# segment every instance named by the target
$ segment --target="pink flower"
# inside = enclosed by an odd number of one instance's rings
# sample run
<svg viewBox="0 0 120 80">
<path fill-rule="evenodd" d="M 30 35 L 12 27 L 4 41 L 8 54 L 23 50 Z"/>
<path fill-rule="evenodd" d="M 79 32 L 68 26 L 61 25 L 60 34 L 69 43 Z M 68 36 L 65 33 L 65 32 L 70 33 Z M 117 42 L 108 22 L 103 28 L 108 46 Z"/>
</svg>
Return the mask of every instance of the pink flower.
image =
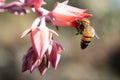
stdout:
<svg viewBox="0 0 120 80">
<path fill-rule="evenodd" d="M 70 27 L 75 27 L 74 21 L 84 19 L 82 18 L 87 18 L 93 15 L 85 13 L 85 12 L 89 11 L 86 9 L 81 9 L 77 8 L 67 5 L 67 1 L 66 1 L 62 3 L 59 3 L 57 2 L 52 12 L 48 14 L 51 15 L 52 15 L 53 19 L 52 18 L 52 23 L 57 26 L 70 26 L 68 27 L 72 26 Z"/>
<path fill-rule="evenodd" d="M 35 8 L 39 8 L 41 5 L 43 0 L 25 0 L 25 4 L 29 6 L 34 6 Z"/>
<path fill-rule="evenodd" d="M 44 56 L 44 60 L 43 58 L 44 62 L 43 60 L 41 64 L 38 68 L 40 72 L 42 76 L 43 74 L 44 76 L 44 74 L 49 67 L 51 63 L 51 65 L 52 65 L 54 69 L 56 69 L 60 59 L 61 54 L 60 56 L 61 51 L 63 51 L 63 48 L 61 44 L 57 42 L 53 41 L 51 41 L 51 43 L 48 48 Z"/>
<path fill-rule="evenodd" d="M 51 44 L 52 48 L 50 52 L 47 52 L 50 54 L 47 54 L 48 58 L 50 61 L 53 67 L 56 69 L 59 61 L 60 59 L 60 54 L 62 50 L 64 50 L 61 44 L 57 42 L 53 41 L 51 41 Z"/>
<path fill-rule="evenodd" d="M 28 70 L 30 70 L 30 72 L 34 72 L 32 71 L 36 68 L 38 68 L 42 76 L 43 75 L 44 75 L 47 70 L 50 66 L 51 63 L 54 69 L 55 67 L 55 70 L 57 66 L 60 59 L 60 54 L 63 49 L 63 47 L 57 42 L 52 41 L 50 45 L 49 46 L 49 47 L 46 51 L 41 59 L 40 59 L 38 55 L 36 55 L 36 53 L 34 51 L 33 47 L 30 48 L 25 56 L 24 55 L 22 67 L 22 72 L 24 72 Z"/>
<path fill-rule="evenodd" d="M 0 0 L 0 4 L 5 2 L 7 0 Z"/>
<path fill-rule="evenodd" d="M 25 70 L 30 70 L 31 73 L 41 62 L 41 61 L 37 55 L 35 53 L 33 47 L 31 47 L 28 51 L 26 55 L 24 56 L 23 61 L 22 68 L 22 72 L 27 71 Z"/>
<path fill-rule="evenodd" d="M 63 50 L 62 45 L 57 42 L 53 41 L 53 37 L 52 35 L 54 34 L 58 36 L 58 34 L 54 31 L 46 27 L 45 22 L 45 17 L 43 16 L 41 17 L 36 19 L 33 23 L 31 28 L 24 31 L 21 37 L 21 38 L 28 34 L 29 33 L 30 33 L 32 42 L 32 46 L 28 51 L 23 60 L 22 70 L 23 72 L 27 70 L 30 70 L 31 73 L 35 68 L 38 68 L 41 74 L 43 75 L 48 68 L 50 63 L 51 63 L 54 68 L 56 69 L 57 66 L 60 59 L 60 54 L 62 50 Z"/>
<path fill-rule="evenodd" d="M 46 27 L 45 22 L 45 17 L 39 17 L 41 18 L 37 18 L 33 23 L 31 28 L 26 30 L 22 35 L 21 37 L 23 37 L 27 34 L 30 33 L 33 47 L 35 51 L 35 53 L 40 57 L 38 58 L 42 58 L 44 54 L 48 47 L 48 46 L 53 34 L 57 35 L 58 37 L 58 34 L 54 31 Z"/>
<path fill-rule="evenodd" d="M 21 15 L 26 14 L 30 12 L 29 10 L 25 9 L 25 7 L 32 7 L 32 10 L 34 8 L 36 13 L 39 11 L 40 14 L 42 14 L 41 10 L 40 12 L 39 9 L 43 3 L 44 4 L 46 3 L 42 0 L 17 0 L 13 2 L 7 4 L 6 5 L 5 0 L 0 0 L 0 12 L 4 12 L 7 11 L 16 15 Z"/>
<path fill-rule="evenodd" d="M 34 7 L 35 9 L 39 9 L 37 8 L 41 7 L 42 4 L 44 4 L 46 3 L 42 0 L 17 0 L 19 1 L 23 3 L 24 3 L 25 6 Z"/>
<path fill-rule="evenodd" d="M 22 68 L 22 72 L 24 72 L 28 70 L 30 70 L 30 72 L 34 72 L 32 71 L 36 68 L 38 68 L 41 74 L 43 75 L 45 73 L 46 69 L 46 68 L 50 68 L 48 67 L 48 63 L 50 67 L 50 62 L 49 64 L 48 59 L 45 54 L 44 57 L 42 59 L 38 59 L 40 58 L 35 54 L 33 47 L 31 47 L 28 51 L 26 55 L 24 56 L 23 61 Z"/>
<path fill-rule="evenodd" d="M 7 11 L 16 15 L 21 15 L 29 13 L 29 10 L 26 10 L 23 5 L 24 4 L 18 1 L 15 1 L 8 4 L 5 4 L 5 3 L 2 5 L 0 5 L 0 12 L 4 12 Z"/>
</svg>

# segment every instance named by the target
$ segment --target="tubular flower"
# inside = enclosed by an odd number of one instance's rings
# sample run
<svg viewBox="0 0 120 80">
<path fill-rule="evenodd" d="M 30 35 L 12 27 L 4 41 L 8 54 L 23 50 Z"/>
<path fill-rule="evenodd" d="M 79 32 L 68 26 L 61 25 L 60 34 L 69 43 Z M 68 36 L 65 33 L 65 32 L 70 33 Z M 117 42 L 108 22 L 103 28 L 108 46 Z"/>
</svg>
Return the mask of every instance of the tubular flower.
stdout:
<svg viewBox="0 0 120 80">
<path fill-rule="evenodd" d="M 22 68 L 22 72 L 27 71 L 25 70 L 30 70 L 31 73 L 35 68 L 36 67 L 41 63 L 41 61 L 37 55 L 35 53 L 33 47 L 31 47 L 28 51 L 26 55 L 24 56 L 23 61 Z"/>
<path fill-rule="evenodd" d="M 0 5 L 5 3 L 5 0 L 0 0 Z"/>
<path fill-rule="evenodd" d="M 39 8 L 40 8 L 42 4 L 44 4 L 46 3 L 42 0 L 17 0 L 7 4 L 6 5 L 5 0 L 0 0 L 0 12 L 4 12 L 7 11 L 16 15 L 21 15 L 26 14 L 30 12 L 29 10 L 25 9 L 25 7 L 29 7 L 35 9 L 35 12 L 38 12 L 38 10 L 40 14 Z M 41 11 L 41 13 L 42 13 L 42 12 Z"/>
<path fill-rule="evenodd" d="M 60 56 L 61 51 L 63 51 L 63 48 L 61 44 L 57 42 L 53 41 L 51 41 L 51 43 L 48 48 L 44 55 L 42 62 L 38 68 L 41 74 L 41 75 L 45 75 L 44 74 L 50 66 L 50 63 L 52 65 L 54 69 L 56 69 L 60 59 L 61 54 Z"/>
<path fill-rule="evenodd" d="M 25 4 L 24 5 L 24 6 L 35 7 L 33 8 L 38 9 L 40 7 L 41 7 L 42 4 L 44 4 L 46 3 L 42 0 L 17 0 L 19 1 Z"/>
<path fill-rule="evenodd" d="M 57 2 L 53 10 L 53 11 L 50 12 L 49 15 L 52 15 L 53 19 L 52 18 L 52 23 L 57 26 L 70 26 L 68 27 L 72 26 L 70 27 L 75 27 L 74 22 L 74 21 L 84 19 L 82 18 L 87 18 L 93 15 L 85 13 L 85 12 L 89 11 L 86 9 L 81 9 L 77 8 L 67 5 L 67 0 L 66 2 L 60 3 Z"/>
<path fill-rule="evenodd" d="M 8 4 L 5 4 L 5 3 L 1 5 L 0 6 L 0 12 L 3 12 L 7 11 L 16 15 L 21 15 L 29 13 L 29 10 L 26 10 L 23 5 L 25 5 L 19 1 L 15 1 Z"/>
<path fill-rule="evenodd" d="M 41 74 L 43 75 L 45 73 L 46 69 L 44 68 L 49 68 L 48 65 L 48 59 L 45 54 L 44 57 L 42 59 L 38 59 L 40 58 L 35 54 L 33 47 L 31 47 L 28 51 L 26 55 L 24 56 L 23 61 L 22 68 L 22 72 L 24 72 L 28 70 L 30 70 L 30 72 L 34 72 L 32 71 L 36 68 L 38 68 Z M 50 63 L 49 61 L 49 65 L 50 67 Z"/>
<path fill-rule="evenodd" d="M 51 51 L 47 52 L 50 54 L 47 54 L 48 58 L 50 61 L 53 67 L 56 69 L 59 61 L 60 59 L 60 54 L 62 50 L 64 50 L 61 44 L 57 42 L 53 41 L 51 41 L 51 45 L 52 47 Z"/>
<path fill-rule="evenodd" d="M 45 18 L 43 17 L 40 18 L 42 19 L 37 18 L 33 23 L 31 28 L 26 30 L 22 35 L 21 37 L 23 37 L 27 34 L 30 33 L 33 47 L 35 51 L 35 53 L 39 56 L 40 60 L 43 56 L 48 47 L 48 46 L 53 34 L 57 35 L 58 37 L 58 34 L 54 31 L 50 29 L 47 28 L 45 24 Z"/>
<path fill-rule="evenodd" d="M 42 58 L 47 49 L 53 34 L 58 35 L 57 33 L 52 30 L 47 28 L 45 24 L 45 19 L 44 17 L 41 21 L 40 25 L 38 25 L 39 27 L 34 29 L 33 27 L 31 30 L 31 38 L 33 47 L 35 51 L 39 57 L 40 58 Z"/>
<path fill-rule="evenodd" d="M 22 70 L 23 72 L 27 70 L 31 70 L 29 71 L 31 72 L 37 67 L 42 75 L 43 75 L 48 68 L 49 68 L 49 64 L 51 63 L 56 70 L 56 68 L 60 58 L 60 54 L 63 49 L 61 45 L 61 44 L 58 43 L 52 40 L 52 35 L 54 34 L 58 36 L 58 34 L 54 31 L 46 27 L 45 22 L 45 17 L 43 16 L 44 17 L 37 18 L 33 23 L 31 28 L 26 30 L 27 31 L 24 31 L 21 37 L 21 38 L 28 34 L 29 32 L 31 37 L 32 42 L 32 46 L 28 51 L 28 52 L 25 56 L 23 60 Z"/>
<path fill-rule="evenodd" d="M 36 68 L 38 68 L 40 71 L 42 75 L 45 71 L 45 67 L 49 67 L 47 66 L 47 62 L 44 61 L 49 61 L 45 59 L 47 59 L 45 54 L 44 57 L 42 59 L 38 59 L 40 58 L 35 54 L 33 47 L 31 47 L 28 51 L 26 55 L 24 56 L 23 61 L 22 68 L 22 72 L 25 72 L 26 70 L 30 70 L 30 72 L 34 72 L 32 71 Z"/>
<path fill-rule="evenodd" d="M 36 68 L 38 68 L 39 72 L 40 70 L 41 75 L 44 75 L 47 70 L 50 66 L 51 63 L 54 69 L 55 67 L 55 70 L 57 66 L 60 59 L 60 54 L 63 49 L 62 45 L 57 42 L 53 41 L 52 42 L 49 46 L 42 58 L 41 60 L 38 55 L 36 55 L 33 47 L 30 47 L 26 55 L 24 56 L 23 61 L 22 68 L 22 72 L 24 72 L 28 70 L 30 70 L 30 72 L 34 72 L 32 71 Z"/>
<path fill-rule="evenodd" d="M 42 4 L 43 0 L 25 0 L 25 4 L 29 6 L 34 6 L 37 10 Z"/>
</svg>

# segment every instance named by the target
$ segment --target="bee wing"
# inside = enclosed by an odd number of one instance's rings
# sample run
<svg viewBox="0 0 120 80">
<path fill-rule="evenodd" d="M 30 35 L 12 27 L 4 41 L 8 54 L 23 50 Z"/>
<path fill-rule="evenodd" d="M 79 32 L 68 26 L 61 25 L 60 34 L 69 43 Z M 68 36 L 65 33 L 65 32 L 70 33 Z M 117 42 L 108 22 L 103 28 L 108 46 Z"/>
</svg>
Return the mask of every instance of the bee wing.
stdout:
<svg viewBox="0 0 120 80">
<path fill-rule="evenodd" d="M 95 29 L 91 26 L 91 30 L 92 29 L 94 33 L 93 38 L 94 36 L 98 39 L 100 39 L 96 32 L 95 33 Z"/>
<path fill-rule="evenodd" d="M 97 35 L 95 31 L 95 37 L 98 39 L 100 39 L 98 35 Z"/>
</svg>

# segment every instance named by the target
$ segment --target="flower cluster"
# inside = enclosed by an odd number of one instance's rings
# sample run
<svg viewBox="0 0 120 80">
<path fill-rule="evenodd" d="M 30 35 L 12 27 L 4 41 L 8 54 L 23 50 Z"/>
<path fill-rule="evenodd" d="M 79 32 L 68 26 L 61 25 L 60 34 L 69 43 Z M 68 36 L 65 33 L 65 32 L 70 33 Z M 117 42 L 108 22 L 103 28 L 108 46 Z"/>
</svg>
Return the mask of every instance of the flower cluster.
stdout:
<svg viewBox="0 0 120 80">
<path fill-rule="evenodd" d="M 28 7 L 30 8 L 36 13 L 37 17 L 30 28 L 24 31 L 20 38 L 22 38 L 28 34 L 30 34 L 32 45 L 27 52 L 28 53 L 24 56 L 23 61 L 22 68 L 22 72 L 29 70 L 30 70 L 31 73 L 34 69 L 38 68 L 39 72 L 40 70 L 41 75 L 45 75 L 44 74 L 48 68 L 49 68 L 51 64 L 55 70 L 56 69 L 59 61 L 60 60 L 61 52 L 62 51 L 64 50 L 62 46 L 59 42 L 54 41 L 53 35 L 58 36 L 58 34 L 53 30 L 49 29 L 46 25 L 46 23 L 49 23 L 57 27 L 57 28 L 60 26 L 65 26 L 69 27 L 76 28 L 76 24 L 74 22 L 78 20 L 82 20 L 83 18 L 87 18 L 93 15 L 85 13 L 89 10 L 85 9 L 81 9 L 73 7 L 69 5 L 67 5 L 68 1 L 68 0 L 65 1 L 61 3 L 57 2 L 54 7 L 52 11 L 47 10 L 42 7 L 42 5 L 47 4 L 42 0 L 17 0 L 13 2 L 7 4 L 6 2 L 5 4 L 5 0 L 0 0 L 0 12 L 2 13 L 7 11 L 8 12 L 12 13 L 16 15 L 23 15 L 29 13 L 30 11 L 25 8 Z"/>
</svg>

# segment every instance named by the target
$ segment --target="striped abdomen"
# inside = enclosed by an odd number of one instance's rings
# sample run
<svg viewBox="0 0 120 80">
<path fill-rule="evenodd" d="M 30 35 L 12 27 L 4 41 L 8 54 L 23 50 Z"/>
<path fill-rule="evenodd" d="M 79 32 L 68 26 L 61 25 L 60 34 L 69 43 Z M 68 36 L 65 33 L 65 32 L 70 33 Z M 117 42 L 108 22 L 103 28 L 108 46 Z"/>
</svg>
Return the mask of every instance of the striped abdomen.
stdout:
<svg viewBox="0 0 120 80">
<path fill-rule="evenodd" d="M 84 49 L 88 46 L 92 39 L 92 37 L 90 36 L 84 36 L 83 34 L 81 41 L 81 48 Z"/>
<path fill-rule="evenodd" d="M 84 49 L 87 47 L 92 40 L 93 36 L 94 38 L 95 32 L 93 28 L 89 26 L 89 27 L 84 28 L 84 29 L 81 40 L 81 48 Z"/>
</svg>

